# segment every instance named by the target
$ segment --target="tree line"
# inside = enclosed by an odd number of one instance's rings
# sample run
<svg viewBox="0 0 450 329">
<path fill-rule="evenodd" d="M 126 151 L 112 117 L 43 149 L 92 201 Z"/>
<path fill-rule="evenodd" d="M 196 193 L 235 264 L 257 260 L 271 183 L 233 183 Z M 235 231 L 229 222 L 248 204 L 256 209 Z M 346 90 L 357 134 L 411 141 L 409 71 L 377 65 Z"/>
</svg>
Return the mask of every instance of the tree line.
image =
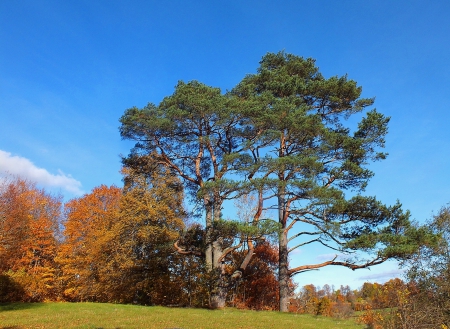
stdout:
<svg viewBox="0 0 450 329">
<path fill-rule="evenodd" d="M 189 224 L 183 206 L 184 197 L 180 182 L 168 172 L 154 171 L 148 175 L 136 174 L 132 169 L 124 169 L 124 188 L 101 185 L 81 197 L 70 200 L 63 204 L 61 198 L 37 187 L 35 183 L 16 177 L 10 177 L 0 183 L 0 302 L 85 301 L 202 307 L 209 307 L 215 278 L 206 271 L 204 262 L 197 257 L 178 253 L 174 245 L 181 240 L 195 244 L 204 243 L 204 233 L 200 225 L 194 222 Z M 241 280 L 227 296 L 229 305 L 255 309 L 273 309 L 277 307 L 278 299 L 276 270 L 278 262 L 277 247 L 264 239 L 254 245 L 254 255 Z M 241 262 L 244 257 L 243 249 L 235 249 L 226 270 L 231 271 L 232 263 Z"/>
<path fill-rule="evenodd" d="M 394 278 L 383 284 L 366 282 L 358 289 L 352 289 L 347 285 L 342 285 L 337 289 L 333 286 L 326 284 L 322 287 L 317 287 L 313 284 L 305 285 L 295 293 L 291 299 L 290 308 L 290 312 L 330 316 L 340 318 L 345 318 L 351 316 L 355 316 L 355 312 L 381 310 L 388 308 L 398 307 L 399 303 L 398 299 L 398 295 L 410 286 L 399 278 Z M 365 320 L 368 316 L 368 312 L 362 314 L 361 320 Z"/>
</svg>

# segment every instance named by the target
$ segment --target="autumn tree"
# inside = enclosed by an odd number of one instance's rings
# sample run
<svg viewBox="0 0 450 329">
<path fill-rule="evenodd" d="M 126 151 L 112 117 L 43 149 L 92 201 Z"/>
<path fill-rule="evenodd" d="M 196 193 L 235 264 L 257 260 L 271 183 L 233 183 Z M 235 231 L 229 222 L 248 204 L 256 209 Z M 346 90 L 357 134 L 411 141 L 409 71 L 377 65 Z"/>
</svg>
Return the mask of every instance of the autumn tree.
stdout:
<svg viewBox="0 0 450 329">
<path fill-rule="evenodd" d="M 298 313 L 304 313 L 315 314 L 316 312 L 317 306 L 319 302 L 319 298 L 317 288 L 313 284 L 309 284 L 304 286 L 295 294 L 295 298 L 291 302 L 291 311 Z"/>
<path fill-rule="evenodd" d="M 141 109 L 134 107 L 127 110 L 120 120 L 121 124 L 120 131 L 122 138 L 133 140 L 137 142 L 130 155 L 124 162 L 131 167 L 135 159 L 151 154 L 155 161 L 177 175 L 182 181 L 191 201 L 205 214 L 205 238 L 202 251 L 188 250 L 189 246 L 178 244 L 179 252 L 188 255 L 197 254 L 204 258 L 207 270 L 218 277 L 211 295 L 211 308 L 224 307 L 227 293 L 227 283 L 230 276 L 226 277 L 223 261 L 231 252 L 237 248 L 234 239 L 228 239 L 224 236 L 221 213 L 225 200 L 235 197 L 244 186 L 243 180 L 234 176 L 240 168 L 241 156 L 245 152 L 252 130 L 247 130 L 245 123 L 246 119 L 234 98 L 221 94 L 220 89 L 210 87 L 195 81 L 187 83 L 179 82 L 172 96 L 165 97 L 159 105 L 149 104 Z M 230 275 L 235 280 L 241 276 L 241 269 Z M 250 250 L 243 263 L 247 264 L 252 254 Z M 258 220 L 258 213 L 256 213 L 254 223 Z"/>
<path fill-rule="evenodd" d="M 43 190 L 36 187 L 35 183 L 16 177 L 10 177 L 0 182 L 0 272 L 3 282 L 9 282 L 10 286 L 20 290 L 21 294 L 16 296 L 12 291 L 2 291 L 10 296 L 1 296 L 7 300 L 12 299 L 27 301 L 40 301 L 56 298 L 57 290 L 56 269 L 54 259 L 56 254 L 58 229 L 61 216 L 61 198 L 50 194 Z"/>
<path fill-rule="evenodd" d="M 262 212 L 262 195 L 260 190 L 252 193 L 243 194 L 234 200 L 234 208 L 238 222 L 243 228 L 239 232 L 247 238 L 241 239 L 240 248 L 233 251 L 231 259 L 231 264 L 226 263 L 227 268 L 235 272 L 242 271 L 236 283 L 232 299 L 234 305 L 250 309 L 268 309 L 273 310 L 278 302 L 279 296 L 277 287 L 278 283 L 277 271 L 278 257 L 278 250 L 276 245 L 276 241 L 278 237 L 278 227 L 274 221 L 267 217 L 267 214 Z M 255 222 L 255 213 L 258 217 L 256 226 L 252 226 Z M 296 285 L 292 281 L 292 289 Z"/>
<path fill-rule="evenodd" d="M 118 219 L 112 228 L 110 238 L 107 244 L 112 253 L 106 268 L 110 274 L 104 276 L 108 278 L 108 292 L 109 300 L 124 302 L 135 302 L 148 305 L 159 304 L 179 304 L 183 294 L 181 283 L 174 273 L 180 259 L 176 257 L 174 245 L 184 227 L 184 220 L 185 216 L 183 187 L 176 175 L 166 168 L 142 157 L 140 165 L 133 168 L 124 168 L 124 193 L 121 199 Z"/>
<path fill-rule="evenodd" d="M 122 191 L 119 187 L 102 185 L 94 188 L 92 192 L 71 200 L 65 204 L 65 217 L 63 235 L 63 239 L 58 252 L 57 261 L 62 272 L 61 277 L 64 286 L 63 297 L 72 301 L 109 301 L 105 295 L 106 285 L 101 284 L 104 280 L 103 274 L 108 268 L 108 259 L 111 255 L 111 250 L 107 249 L 108 243 L 112 238 L 112 228 L 119 219 L 119 209 Z"/>
<path fill-rule="evenodd" d="M 62 272 L 61 278 L 64 285 L 64 297 L 69 300 L 78 301 L 88 300 L 93 301 L 150 304 L 166 304 L 182 295 L 179 282 L 175 282 L 172 272 L 175 268 L 174 249 L 173 245 L 184 226 L 183 189 L 176 177 L 164 168 L 159 166 L 149 167 L 149 161 L 142 161 L 144 168 L 138 166 L 134 169 L 124 167 L 124 188 L 101 186 L 94 188 L 91 193 L 69 201 L 65 207 L 64 240 L 60 247 L 57 260 Z"/>
<path fill-rule="evenodd" d="M 410 260 L 405 263 L 408 267 L 407 278 L 408 276 L 410 286 L 407 297 L 407 302 L 399 308 L 401 316 L 401 325 L 411 328 L 450 328 L 450 223 L 450 206 L 448 205 L 441 208 L 438 213 L 428 220 L 427 225 L 440 237 L 436 244 L 431 246 L 423 246 Z"/>
<path fill-rule="evenodd" d="M 383 160 L 387 155 L 379 150 L 384 147 L 389 119 L 375 110 L 365 111 L 373 105 L 374 99 L 361 97 L 362 88 L 345 76 L 324 78 L 313 60 L 281 52 L 267 54 L 262 59 L 256 73 L 245 77 L 232 93 L 243 101 L 253 103 L 253 112 L 247 112 L 249 124 L 258 135 L 248 147 L 256 161 L 247 167 L 247 175 L 252 177 L 254 185 L 264 189 L 264 208 L 277 210 L 281 230 L 279 245 L 279 267 L 280 311 L 287 311 L 289 298 L 288 281 L 293 275 L 331 265 L 348 267 L 353 270 L 365 268 L 382 263 L 389 259 L 406 257 L 414 252 L 424 241 L 428 231 L 424 229 L 418 229 L 409 221 L 409 213 L 403 211 L 399 203 L 392 206 L 386 206 L 374 198 L 362 194 L 373 172 L 367 168 L 371 162 Z M 302 265 L 289 269 L 288 259 L 293 250 L 312 244 L 317 244 L 335 251 L 335 256 L 322 263 Z M 364 115 L 355 128 L 349 119 L 355 116 Z"/>
</svg>

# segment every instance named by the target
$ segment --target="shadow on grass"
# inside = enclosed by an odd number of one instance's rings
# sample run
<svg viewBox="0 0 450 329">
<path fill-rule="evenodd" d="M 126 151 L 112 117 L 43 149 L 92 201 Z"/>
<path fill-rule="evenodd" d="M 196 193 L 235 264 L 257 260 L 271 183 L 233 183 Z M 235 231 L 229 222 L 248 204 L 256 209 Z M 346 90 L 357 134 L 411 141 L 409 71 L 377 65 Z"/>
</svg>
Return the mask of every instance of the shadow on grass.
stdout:
<svg viewBox="0 0 450 329">
<path fill-rule="evenodd" d="M 21 303 L 17 302 L 15 303 L 0 303 L 0 312 L 29 309 L 34 308 L 41 307 L 45 304 L 41 303 Z M 0 327 L 0 329 L 15 328 L 17 327 Z"/>
</svg>

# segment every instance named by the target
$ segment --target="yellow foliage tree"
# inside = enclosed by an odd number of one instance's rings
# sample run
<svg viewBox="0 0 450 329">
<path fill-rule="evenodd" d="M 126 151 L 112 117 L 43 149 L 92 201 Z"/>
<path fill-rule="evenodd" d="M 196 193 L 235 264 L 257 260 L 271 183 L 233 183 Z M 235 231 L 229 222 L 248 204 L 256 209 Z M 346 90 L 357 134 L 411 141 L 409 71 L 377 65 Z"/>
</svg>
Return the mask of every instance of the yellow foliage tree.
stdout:
<svg viewBox="0 0 450 329">
<path fill-rule="evenodd" d="M 150 159 L 142 166 L 152 166 L 144 171 L 127 169 L 123 170 L 125 186 L 120 205 L 119 219 L 113 227 L 109 247 L 113 254 L 107 268 L 109 270 L 108 299 L 122 302 L 135 302 L 143 304 L 172 304 L 177 303 L 181 295 L 180 287 L 182 286 L 175 275 L 172 275 L 177 257 L 174 253 L 173 244 L 178 239 L 180 231 L 184 228 L 183 191 L 180 183 L 177 178 L 168 171 L 153 164 Z"/>
</svg>

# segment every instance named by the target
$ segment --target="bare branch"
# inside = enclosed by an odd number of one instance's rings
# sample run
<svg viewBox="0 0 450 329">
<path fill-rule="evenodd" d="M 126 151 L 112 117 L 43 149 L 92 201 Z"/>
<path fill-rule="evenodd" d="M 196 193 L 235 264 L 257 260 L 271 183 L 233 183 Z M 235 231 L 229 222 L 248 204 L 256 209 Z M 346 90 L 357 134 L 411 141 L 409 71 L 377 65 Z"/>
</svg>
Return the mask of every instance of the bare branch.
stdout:
<svg viewBox="0 0 450 329">
<path fill-rule="evenodd" d="M 302 246 L 315 242 L 320 242 L 320 239 L 318 238 L 316 239 L 310 240 L 306 242 L 301 243 L 289 249 L 288 252 L 290 252 Z"/>
<path fill-rule="evenodd" d="M 301 232 L 294 235 L 288 239 L 288 243 L 289 242 L 298 237 L 302 235 L 317 235 L 322 233 L 321 231 L 317 231 L 315 232 Z"/>
</svg>

